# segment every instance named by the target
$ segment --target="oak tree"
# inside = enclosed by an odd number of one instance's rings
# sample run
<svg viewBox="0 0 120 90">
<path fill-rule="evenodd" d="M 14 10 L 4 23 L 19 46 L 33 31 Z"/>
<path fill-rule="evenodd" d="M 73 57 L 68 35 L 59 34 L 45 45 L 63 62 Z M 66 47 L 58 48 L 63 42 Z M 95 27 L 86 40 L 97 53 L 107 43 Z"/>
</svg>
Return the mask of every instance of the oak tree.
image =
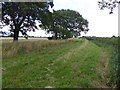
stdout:
<svg viewBox="0 0 120 90">
<path fill-rule="evenodd" d="M 2 3 L 2 21 L 5 25 L 9 25 L 11 29 L 11 32 L 15 33 L 14 34 L 14 41 L 18 41 L 19 33 L 20 31 L 23 35 L 27 35 L 27 33 L 25 32 L 30 31 L 35 31 L 36 28 L 37 30 L 36 21 L 37 20 L 42 24 L 45 24 L 41 22 L 44 20 L 42 19 L 44 19 L 46 14 L 52 14 L 49 11 L 49 9 L 50 5 L 52 9 L 53 5 L 53 2 L 49 2 L 49 0 L 45 1 L 47 2 L 6 2 Z"/>
<path fill-rule="evenodd" d="M 59 38 L 57 37 L 64 38 L 69 38 L 75 36 L 75 37 L 79 36 L 81 31 L 86 31 L 90 30 L 88 28 L 88 22 L 86 18 L 85 20 L 82 16 L 82 15 L 79 14 L 79 12 L 72 10 L 67 9 L 67 10 L 62 9 L 62 10 L 53 11 L 51 23 L 48 30 L 51 31 L 53 31 L 55 36 L 55 39 Z"/>
</svg>

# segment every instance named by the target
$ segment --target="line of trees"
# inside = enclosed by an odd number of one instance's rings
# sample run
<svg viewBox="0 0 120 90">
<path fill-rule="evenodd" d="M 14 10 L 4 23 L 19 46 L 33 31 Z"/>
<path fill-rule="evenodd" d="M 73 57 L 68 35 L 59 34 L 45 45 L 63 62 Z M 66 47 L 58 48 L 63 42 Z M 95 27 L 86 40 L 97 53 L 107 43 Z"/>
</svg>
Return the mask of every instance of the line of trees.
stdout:
<svg viewBox="0 0 120 90">
<path fill-rule="evenodd" d="M 49 0 L 45 1 L 47 2 L 6 2 L 2 3 L 2 23 L 5 25 L 9 25 L 11 29 L 10 32 L 13 33 L 13 41 L 18 41 L 19 33 L 20 31 L 23 35 L 27 35 L 27 31 L 34 31 L 39 28 L 36 26 L 36 22 L 37 20 L 40 24 L 39 27 L 48 31 L 48 32 L 52 32 L 55 38 L 56 39 L 60 38 L 64 39 L 72 37 L 76 37 L 81 34 L 79 33 L 82 31 L 88 32 L 86 31 L 90 30 L 88 28 L 88 21 L 81 16 L 77 11 L 69 10 L 61 10 L 55 11 L 54 9 L 52 13 L 51 11 L 50 13 L 49 8 L 52 8 L 54 6 L 53 2 L 49 2 Z"/>
</svg>

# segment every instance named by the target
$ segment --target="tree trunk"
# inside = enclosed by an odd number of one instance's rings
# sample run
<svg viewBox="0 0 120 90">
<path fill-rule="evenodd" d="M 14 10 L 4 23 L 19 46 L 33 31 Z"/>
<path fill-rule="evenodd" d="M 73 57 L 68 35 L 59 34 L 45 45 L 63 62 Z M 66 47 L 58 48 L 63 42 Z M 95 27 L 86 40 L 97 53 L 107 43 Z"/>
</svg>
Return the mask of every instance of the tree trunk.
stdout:
<svg viewBox="0 0 120 90">
<path fill-rule="evenodd" d="M 58 39 L 57 35 L 58 36 L 57 32 L 55 32 L 55 37 L 56 41 Z"/>
<path fill-rule="evenodd" d="M 13 41 L 18 41 L 19 33 L 20 29 L 20 25 L 15 25 L 14 33 L 14 37 Z"/>
</svg>

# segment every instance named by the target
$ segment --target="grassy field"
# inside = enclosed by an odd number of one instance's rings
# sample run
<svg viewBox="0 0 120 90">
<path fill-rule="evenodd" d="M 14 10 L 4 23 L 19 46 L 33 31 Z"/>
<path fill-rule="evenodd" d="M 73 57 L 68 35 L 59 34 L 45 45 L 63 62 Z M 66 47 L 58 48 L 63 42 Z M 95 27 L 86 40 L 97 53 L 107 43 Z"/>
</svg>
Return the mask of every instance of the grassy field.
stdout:
<svg viewBox="0 0 120 90">
<path fill-rule="evenodd" d="M 68 88 L 66 87 L 73 88 L 90 87 L 94 88 L 94 87 L 98 88 L 102 87 L 103 88 L 107 88 L 112 87 L 110 81 L 111 74 L 110 73 L 109 62 L 111 58 L 111 55 L 108 50 L 98 45 L 94 42 L 89 41 L 85 39 L 76 39 L 74 40 L 56 40 L 58 41 L 50 40 L 52 41 L 45 40 L 21 42 L 16 43 L 8 42 L 10 43 L 4 42 L 3 41 L 2 48 L 2 52 L 3 56 L 2 63 L 2 71 L 3 75 L 2 82 L 3 88 L 45 88 L 49 87 L 56 88 Z"/>
<path fill-rule="evenodd" d="M 120 64 L 119 57 L 120 59 L 119 55 L 120 57 L 119 53 L 120 55 L 119 51 L 120 45 L 120 41 L 119 43 L 120 38 L 116 38 L 118 37 L 114 38 L 97 38 L 92 40 L 92 42 L 99 46 L 100 47 L 104 49 L 106 49 L 110 56 L 109 64 L 110 72 L 110 82 L 112 86 L 116 86 L 116 84 L 119 84 L 120 86 L 119 82 L 120 78 Z"/>
</svg>

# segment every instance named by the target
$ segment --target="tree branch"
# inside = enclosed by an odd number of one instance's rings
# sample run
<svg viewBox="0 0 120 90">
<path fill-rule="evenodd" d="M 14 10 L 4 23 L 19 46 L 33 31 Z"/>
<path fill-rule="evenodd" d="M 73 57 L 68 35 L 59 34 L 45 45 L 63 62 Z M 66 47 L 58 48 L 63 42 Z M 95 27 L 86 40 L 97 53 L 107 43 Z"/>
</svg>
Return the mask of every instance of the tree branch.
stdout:
<svg viewBox="0 0 120 90">
<path fill-rule="evenodd" d="M 21 26 L 26 17 L 24 15 L 23 17 L 19 24 Z"/>
</svg>

